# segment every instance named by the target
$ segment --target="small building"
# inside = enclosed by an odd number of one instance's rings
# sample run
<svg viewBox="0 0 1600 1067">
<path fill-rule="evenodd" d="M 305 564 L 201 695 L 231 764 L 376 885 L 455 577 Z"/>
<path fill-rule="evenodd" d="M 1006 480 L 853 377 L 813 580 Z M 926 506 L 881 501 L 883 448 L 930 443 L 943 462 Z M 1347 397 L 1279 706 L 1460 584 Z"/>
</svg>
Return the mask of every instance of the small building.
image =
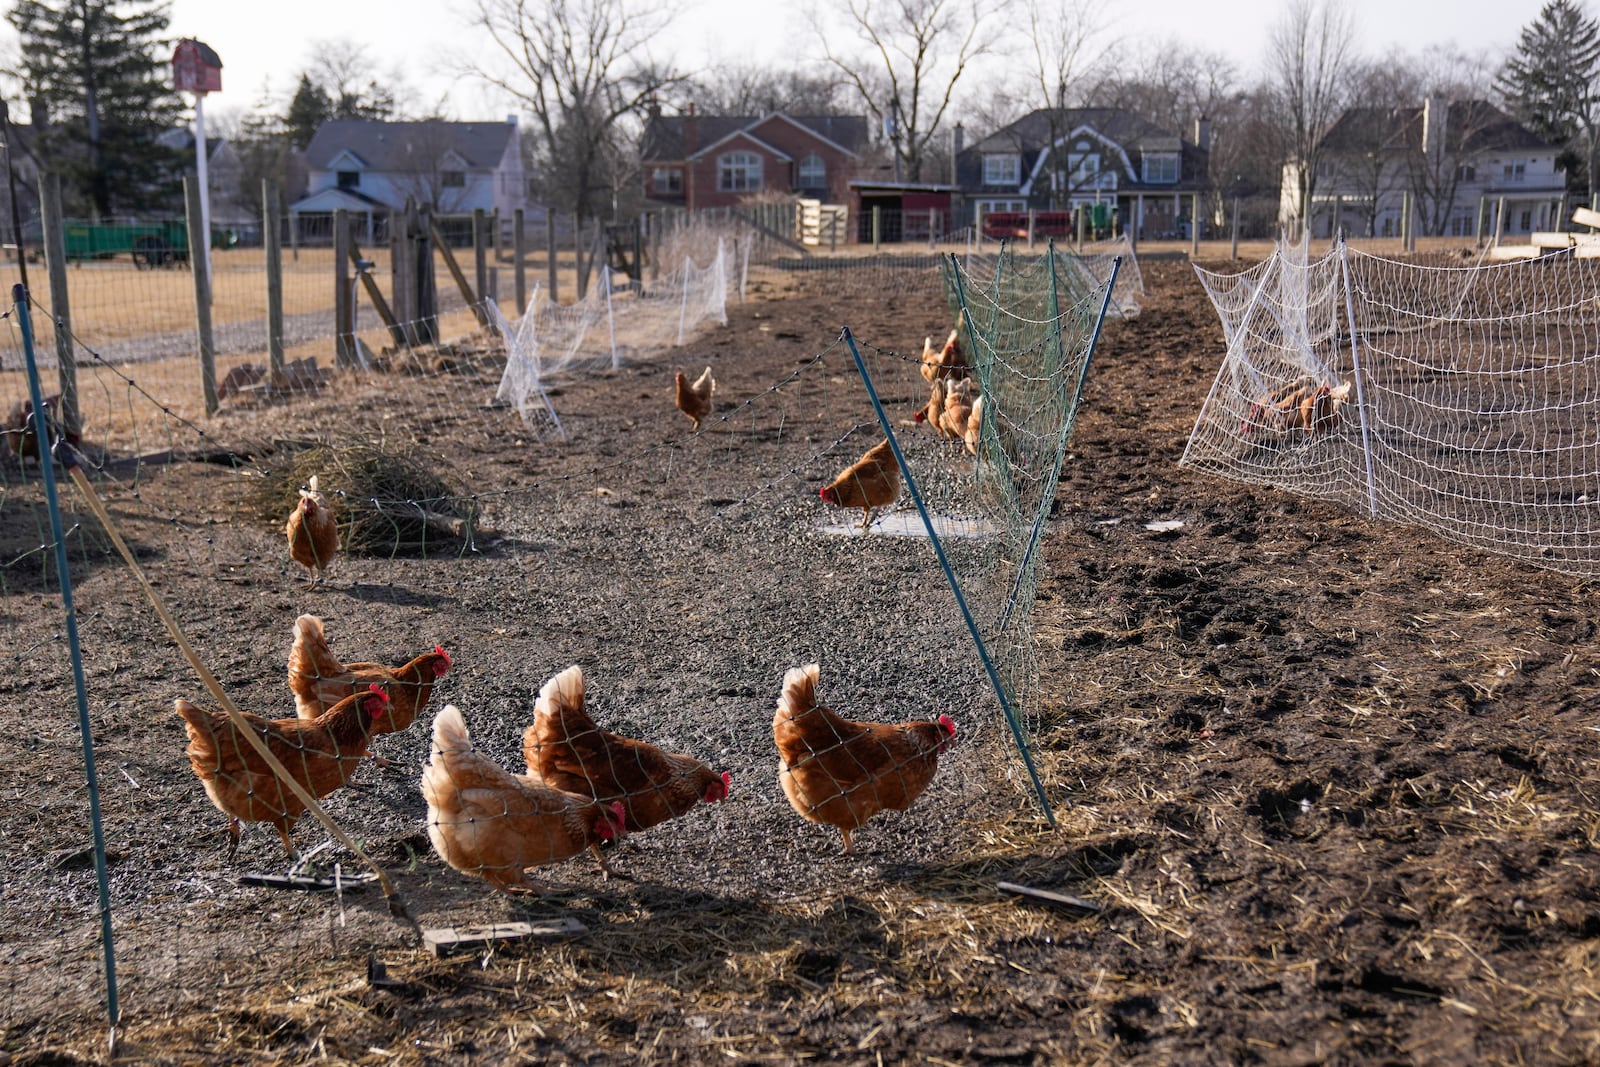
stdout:
<svg viewBox="0 0 1600 1067">
<path fill-rule="evenodd" d="M 946 184 L 862 180 L 849 181 L 849 212 L 856 220 L 854 239 L 864 243 L 873 241 L 875 225 L 877 239 L 885 243 L 924 242 L 945 238 L 951 232 L 952 208 L 960 187 Z"/>
<path fill-rule="evenodd" d="M 1312 190 L 1308 229 L 1316 237 L 1330 237 L 1340 227 L 1352 235 L 1397 238 L 1405 233 L 1403 214 L 1410 204 L 1413 232 L 1420 235 L 1470 237 L 1478 233 L 1525 236 L 1535 231 L 1563 228 L 1562 203 L 1566 192 L 1565 175 L 1557 160 L 1561 151 L 1485 100 L 1451 101 L 1430 97 L 1420 106 L 1400 108 L 1351 108 L 1341 115 L 1320 142 L 1317 175 Z M 1280 215 L 1287 226 L 1297 224 L 1297 170 L 1291 165 L 1284 168 Z"/>
<path fill-rule="evenodd" d="M 384 238 L 389 215 L 403 209 L 408 198 L 442 216 L 469 216 L 478 208 L 508 221 L 514 210 L 528 206 L 528 189 L 516 117 L 501 122 L 391 121 L 333 119 L 320 126 L 304 152 L 307 181 L 307 194 L 289 206 L 290 216 L 302 235 L 330 232 L 332 212 L 342 209 L 363 218 L 367 243 Z"/>
<path fill-rule="evenodd" d="M 1193 195 L 1209 190 L 1209 122 L 1197 119 L 1194 140 L 1188 141 L 1128 110 L 1116 108 L 1038 109 L 961 150 L 956 155 L 956 181 L 967 201 L 965 224 L 990 214 L 1023 214 L 1030 211 L 1071 212 L 1088 207 L 1141 239 L 1177 235 L 1193 210 Z"/>
<path fill-rule="evenodd" d="M 681 207 L 690 211 L 732 206 L 769 192 L 839 204 L 849 195 L 847 183 L 858 170 L 869 127 L 863 116 L 793 116 L 777 111 L 759 117 L 698 115 L 692 103 L 682 115 L 665 116 L 653 110 L 644 132 L 640 152 L 644 196 L 648 203 Z"/>
</svg>

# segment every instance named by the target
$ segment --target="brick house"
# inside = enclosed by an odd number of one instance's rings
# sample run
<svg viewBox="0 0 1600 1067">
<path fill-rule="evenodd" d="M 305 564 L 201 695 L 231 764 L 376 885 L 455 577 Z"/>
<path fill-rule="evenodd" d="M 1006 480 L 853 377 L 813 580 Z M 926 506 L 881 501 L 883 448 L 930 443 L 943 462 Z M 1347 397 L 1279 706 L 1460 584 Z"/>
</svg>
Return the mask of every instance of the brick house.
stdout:
<svg viewBox="0 0 1600 1067">
<path fill-rule="evenodd" d="M 1038 109 L 957 152 L 956 178 L 970 210 L 986 215 L 1038 211 L 1070 211 L 1081 206 L 1097 207 L 1097 214 L 1115 215 L 1120 229 L 1130 229 L 1140 240 L 1176 233 L 1192 208 L 1192 195 L 1209 190 L 1209 122 L 1199 119 L 1191 142 L 1127 110 L 1116 108 Z"/>
<path fill-rule="evenodd" d="M 684 114 L 669 116 L 651 113 L 640 148 L 646 202 L 698 209 L 735 205 L 753 195 L 768 191 L 844 204 L 849 194 L 847 183 L 860 165 L 860 153 L 867 142 L 868 124 L 863 116 L 791 116 L 779 111 L 758 117 L 697 115 L 692 104 Z"/>
</svg>

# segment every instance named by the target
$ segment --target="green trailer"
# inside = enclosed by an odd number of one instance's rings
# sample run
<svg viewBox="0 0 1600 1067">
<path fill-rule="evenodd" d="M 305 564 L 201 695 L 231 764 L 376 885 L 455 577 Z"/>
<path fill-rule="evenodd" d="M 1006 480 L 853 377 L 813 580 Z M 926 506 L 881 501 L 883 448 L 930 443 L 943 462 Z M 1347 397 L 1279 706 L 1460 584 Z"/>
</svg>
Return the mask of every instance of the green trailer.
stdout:
<svg viewBox="0 0 1600 1067">
<path fill-rule="evenodd" d="M 162 267 L 188 262 L 188 227 L 182 219 L 147 222 L 99 223 L 70 219 L 63 225 L 67 260 L 104 259 L 123 254 L 130 255 L 137 266 Z M 230 247 L 232 234 L 213 230 L 212 248 Z"/>
</svg>

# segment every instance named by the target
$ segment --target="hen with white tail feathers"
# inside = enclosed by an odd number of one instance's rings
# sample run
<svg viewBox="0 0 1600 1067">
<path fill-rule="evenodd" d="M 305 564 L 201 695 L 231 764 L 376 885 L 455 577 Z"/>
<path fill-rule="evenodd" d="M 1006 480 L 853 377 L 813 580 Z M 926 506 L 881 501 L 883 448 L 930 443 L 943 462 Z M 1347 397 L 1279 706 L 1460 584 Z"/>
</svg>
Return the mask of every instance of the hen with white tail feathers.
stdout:
<svg viewBox="0 0 1600 1067">
<path fill-rule="evenodd" d="M 561 791 L 524 776 L 512 774 L 475 748 L 460 710 L 449 704 L 434 719 L 432 748 L 421 778 L 421 789 L 428 807 L 427 830 L 435 851 L 450 866 L 510 894 L 539 892 L 539 887 L 527 875 L 525 870 L 571 858 L 597 842 L 624 834 L 624 813 L 622 803 L 603 804 Z"/>
</svg>

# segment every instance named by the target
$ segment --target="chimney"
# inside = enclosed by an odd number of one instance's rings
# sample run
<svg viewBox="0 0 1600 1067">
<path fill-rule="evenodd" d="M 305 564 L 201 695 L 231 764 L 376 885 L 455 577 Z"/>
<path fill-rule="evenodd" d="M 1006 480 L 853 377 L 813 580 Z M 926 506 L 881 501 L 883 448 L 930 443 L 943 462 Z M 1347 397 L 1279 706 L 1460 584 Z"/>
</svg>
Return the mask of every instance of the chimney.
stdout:
<svg viewBox="0 0 1600 1067">
<path fill-rule="evenodd" d="M 1209 152 L 1211 125 L 1208 118 L 1203 114 L 1197 118 L 1195 123 L 1194 142 L 1200 150 Z"/>
<path fill-rule="evenodd" d="M 515 113 L 507 115 L 506 122 L 509 125 L 514 126 L 518 126 L 518 117 Z"/>
<path fill-rule="evenodd" d="M 685 160 L 692 156 L 698 149 L 698 119 L 694 102 L 690 101 L 686 107 L 683 118 L 683 139 Z"/>
</svg>

